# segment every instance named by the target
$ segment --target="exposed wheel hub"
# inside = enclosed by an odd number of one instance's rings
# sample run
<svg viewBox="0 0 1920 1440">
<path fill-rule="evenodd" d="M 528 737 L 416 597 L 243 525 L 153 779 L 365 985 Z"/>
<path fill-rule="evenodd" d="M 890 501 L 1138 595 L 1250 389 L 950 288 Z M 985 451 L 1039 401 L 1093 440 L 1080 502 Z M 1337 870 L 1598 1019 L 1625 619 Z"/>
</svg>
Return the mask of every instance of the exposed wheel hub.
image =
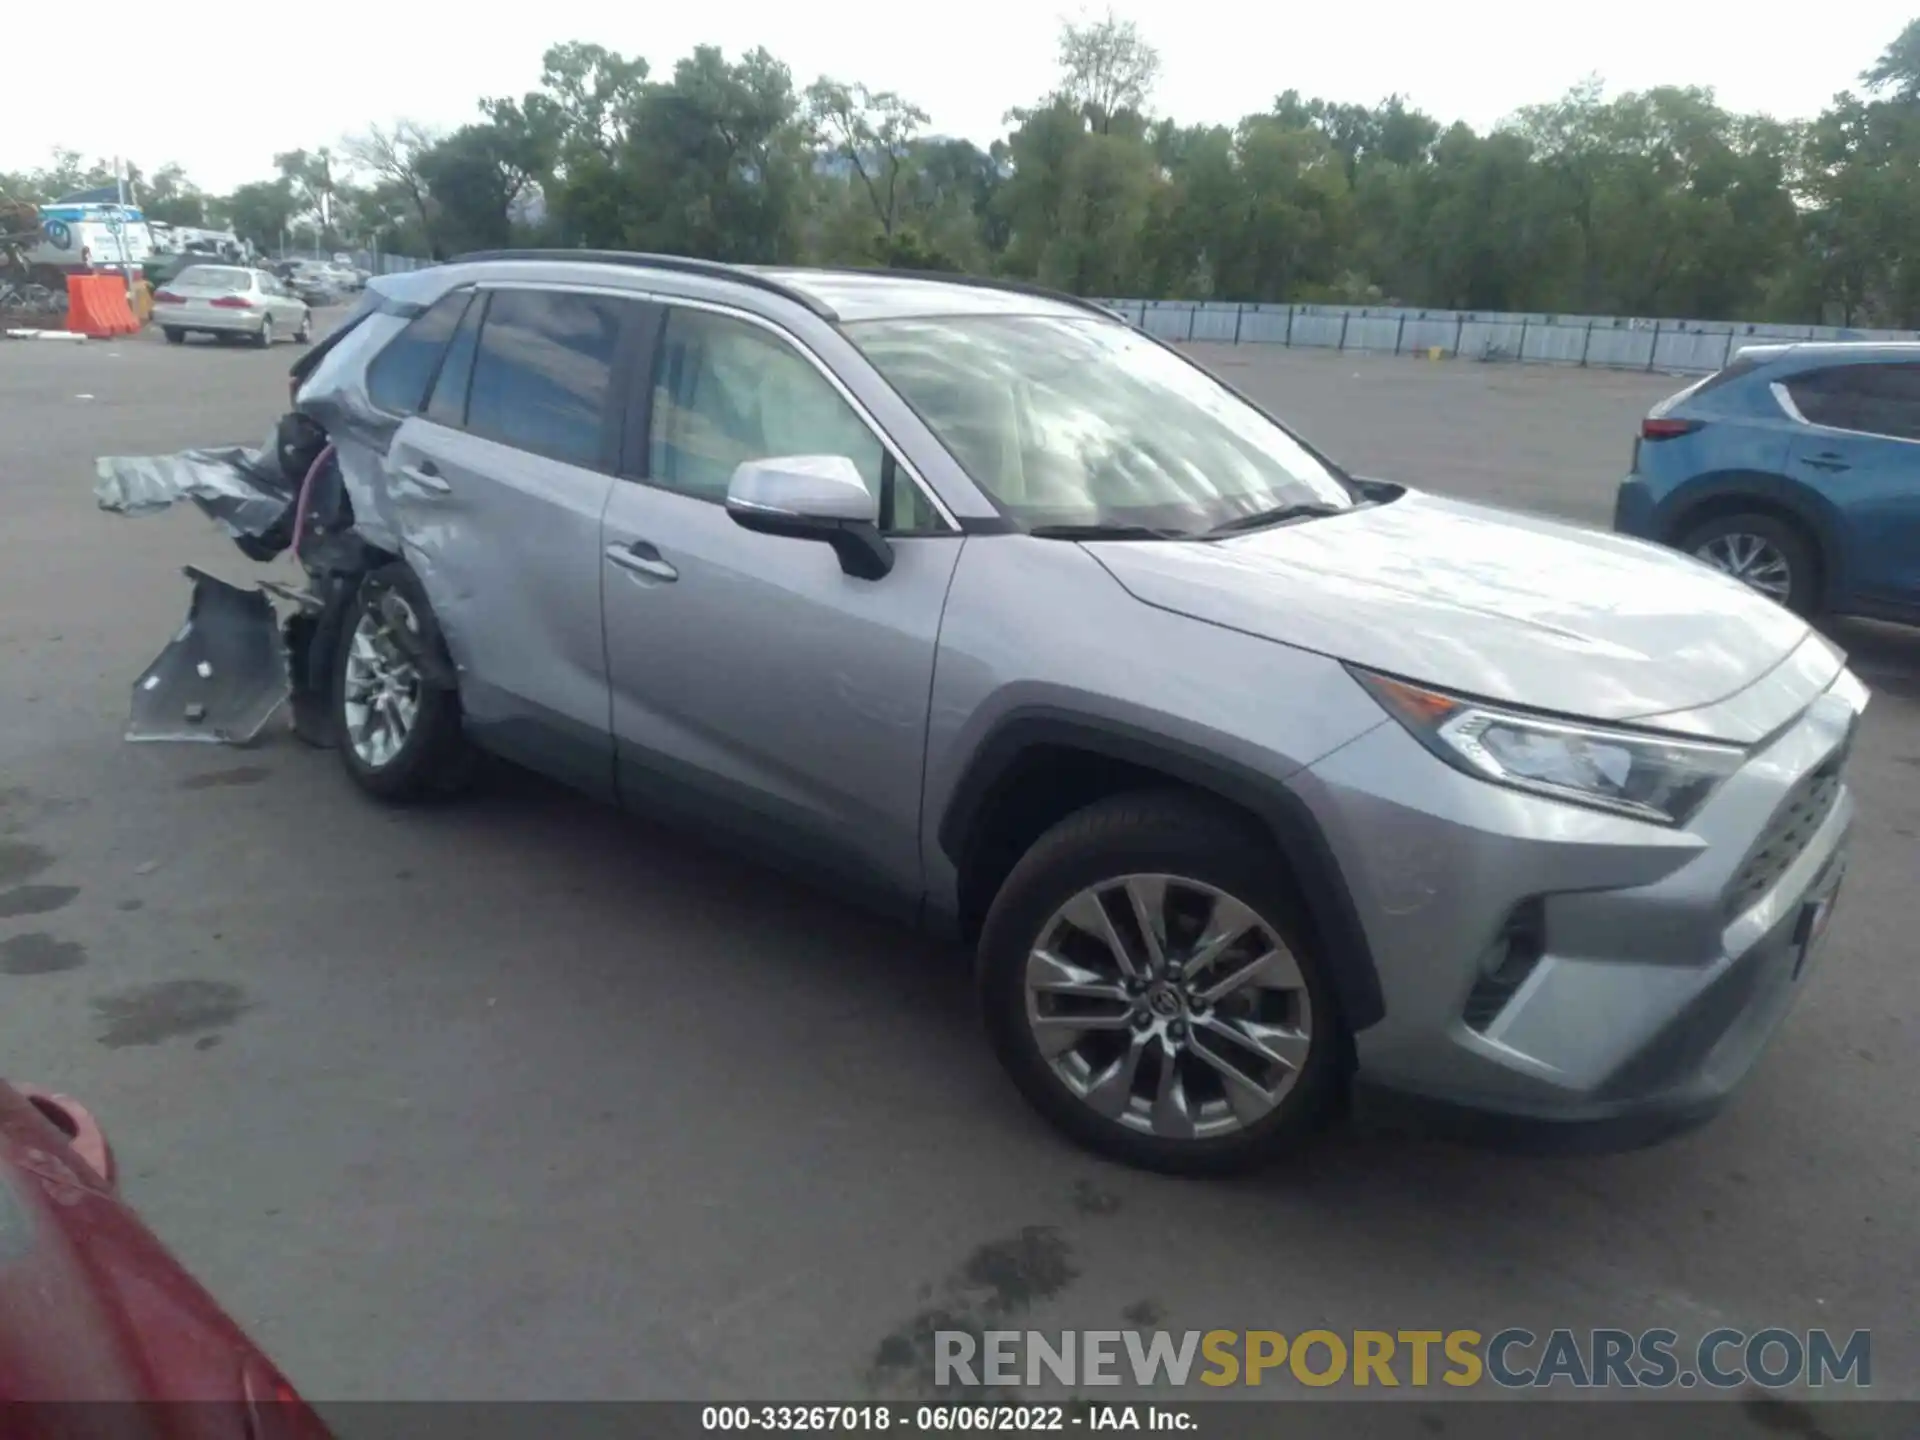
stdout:
<svg viewBox="0 0 1920 1440">
<path fill-rule="evenodd" d="M 347 738 L 357 758 L 372 770 L 386 766 L 401 752 L 418 721 L 423 683 L 411 658 L 418 633 L 418 621 L 402 597 L 389 593 L 379 605 L 367 605 L 349 639 L 342 700 Z M 397 628 L 407 632 L 405 640 L 396 633 Z"/>
<path fill-rule="evenodd" d="M 1180 992 L 1165 984 L 1159 984 L 1148 992 L 1146 1008 L 1154 1015 L 1164 1019 L 1170 1019 L 1181 1015 L 1185 1009 L 1185 1001 Z"/>
</svg>

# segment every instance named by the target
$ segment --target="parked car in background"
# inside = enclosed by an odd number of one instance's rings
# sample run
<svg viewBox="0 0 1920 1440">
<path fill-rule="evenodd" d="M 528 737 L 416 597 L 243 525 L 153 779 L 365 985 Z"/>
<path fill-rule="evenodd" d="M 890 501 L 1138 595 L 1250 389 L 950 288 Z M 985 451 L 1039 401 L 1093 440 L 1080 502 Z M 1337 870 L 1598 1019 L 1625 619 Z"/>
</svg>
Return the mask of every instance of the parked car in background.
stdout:
<svg viewBox="0 0 1920 1440">
<path fill-rule="evenodd" d="M 1630 473 L 1618 489 L 1615 529 L 1686 551 L 1802 615 L 1841 614 L 1920 623 L 1920 343 L 1804 343 L 1744 348 L 1726 368 L 1663 401 L 1642 421 Z"/>
<path fill-rule="evenodd" d="M 332 270 L 320 262 L 309 260 L 295 260 L 284 263 L 278 272 L 288 288 L 310 306 L 323 307 L 337 304 L 344 293 L 344 288 Z"/>
<path fill-rule="evenodd" d="M 304 343 L 312 339 L 313 326 L 310 306 L 270 272 L 242 267 L 204 264 L 187 267 L 153 294 L 154 317 L 169 342 L 179 344 L 191 333 L 207 334 L 219 339 L 242 337 L 263 348 L 282 338 Z"/>
<path fill-rule="evenodd" d="M 0 1082 L 0 1401 L 7 1440 L 38 1440 L 82 1434 L 166 1435 L 186 1440 L 238 1437 L 328 1440 L 327 1428 L 265 1355 L 116 1195 L 112 1151 L 90 1113 L 68 1097 Z M 95 1402 L 101 1409 L 88 1417 L 55 1402 Z M 136 1410 L 135 1405 L 174 1402 L 163 1412 Z"/>
</svg>

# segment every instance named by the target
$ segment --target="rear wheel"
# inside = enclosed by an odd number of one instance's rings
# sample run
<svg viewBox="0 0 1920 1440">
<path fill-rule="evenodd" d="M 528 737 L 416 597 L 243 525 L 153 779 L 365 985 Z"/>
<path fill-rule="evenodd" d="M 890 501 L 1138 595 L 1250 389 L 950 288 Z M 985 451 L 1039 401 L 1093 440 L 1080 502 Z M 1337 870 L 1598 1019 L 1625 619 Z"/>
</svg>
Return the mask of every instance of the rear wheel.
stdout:
<svg viewBox="0 0 1920 1440">
<path fill-rule="evenodd" d="M 313 335 L 312 316 L 310 310 L 303 312 L 301 323 L 294 337 L 297 343 L 306 344 L 311 342 Z"/>
<path fill-rule="evenodd" d="M 452 669 L 422 586 L 406 566 L 393 563 L 367 575 L 348 610 L 335 663 L 332 702 L 339 752 L 350 776 L 364 791 L 386 800 L 405 801 L 457 790 L 470 775 L 474 755 L 463 733 L 457 691 L 431 681 L 429 668 Z"/>
<path fill-rule="evenodd" d="M 272 345 L 274 338 L 274 328 L 271 316 L 262 317 L 260 329 L 253 338 L 253 342 L 256 347 L 264 349 Z"/>
<path fill-rule="evenodd" d="M 1117 796 L 1066 818 L 1041 838 L 1008 876 L 989 912 L 980 943 L 980 985 L 985 1018 L 997 1054 L 1024 1095 L 1059 1129 L 1089 1148 L 1129 1164 L 1176 1173 L 1222 1173 L 1269 1163 L 1318 1129 L 1340 1097 L 1347 1068 L 1338 1005 L 1272 846 L 1230 812 L 1183 792 Z"/>
<path fill-rule="evenodd" d="M 163 331 L 166 341 L 171 344 L 180 344 L 184 342 L 186 332 L 178 327 L 163 327 Z"/>
<path fill-rule="evenodd" d="M 1814 615 L 1819 601 L 1817 563 L 1813 546 L 1798 526 L 1768 514 L 1751 512 L 1718 516 L 1690 529 L 1678 547 L 1748 585 L 1752 589 L 1803 616 Z"/>
</svg>

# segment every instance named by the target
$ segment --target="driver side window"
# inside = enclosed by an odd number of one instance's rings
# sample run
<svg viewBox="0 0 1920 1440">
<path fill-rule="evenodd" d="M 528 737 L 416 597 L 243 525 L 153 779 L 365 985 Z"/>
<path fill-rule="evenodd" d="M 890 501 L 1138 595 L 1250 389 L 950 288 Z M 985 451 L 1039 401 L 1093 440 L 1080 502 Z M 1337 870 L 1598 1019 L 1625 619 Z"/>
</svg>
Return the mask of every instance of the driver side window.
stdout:
<svg viewBox="0 0 1920 1440">
<path fill-rule="evenodd" d="M 778 336 L 757 324 L 700 310 L 676 308 L 668 312 L 652 397 L 648 475 L 659 486 L 716 503 L 723 503 L 734 470 L 741 462 L 791 455 L 843 455 L 852 460 L 895 532 L 934 527 L 933 513 L 910 481 L 895 475 L 895 467 L 878 438 L 814 364 Z M 895 514 L 886 515 L 885 486 L 891 479 Z"/>
</svg>

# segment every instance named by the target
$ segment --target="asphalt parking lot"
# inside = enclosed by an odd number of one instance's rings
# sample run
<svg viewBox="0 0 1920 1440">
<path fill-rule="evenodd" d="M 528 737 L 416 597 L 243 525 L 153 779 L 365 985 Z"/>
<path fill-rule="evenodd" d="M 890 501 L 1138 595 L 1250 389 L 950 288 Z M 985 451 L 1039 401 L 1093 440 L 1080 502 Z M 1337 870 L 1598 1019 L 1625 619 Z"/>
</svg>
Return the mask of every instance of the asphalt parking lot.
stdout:
<svg viewBox="0 0 1920 1440">
<path fill-rule="evenodd" d="M 1650 1152 L 1552 1161 L 1491 1155 L 1364 1125 L 1336 1135 L 1296 1170 L 1228 1184 L 1187 1183 L 1116 1170 L 1065 1147 L 1004 1083 L 979 1034 L 956 957 L 757 869 L 513 774 L 455 808 L 388 812 L 351 791 L 334 758 L 278 737 L 252 751 L 122 744 L 129 686 L 184 615 L 186 562 L 241 581 L 258 572 L 197 512 L 126 521 L 93 508 L 92 457 L 258 440 L 284 406 L 289 347 L 266 353 L 143 338 L 78 346 L 0 342 L 0 881 L 0 1012 L 0 1071 L 78 1094 L 98 1111 L 121 1153 L 129 1199 L 307 1392 L 318 1399 L 913 1395 L 930 1317 L 1010 1328 L 1478 1328 L 1872 1328 L 1875 1393 L 1920 1398 L 1920 1077 L 1914 1065 L 1920 793 L 1920 635 L 1859 625 L 1836 631 L 1876 691 L 1853 770 L 1861 808 L 1849 884 L 1820 973 L 1737 1102 L 1709 1128 Z M 1680 379 L 1215 348 L 1205 356 L 1357 470 L 1602 523 L 1639 414 Z"/>
</svg>

